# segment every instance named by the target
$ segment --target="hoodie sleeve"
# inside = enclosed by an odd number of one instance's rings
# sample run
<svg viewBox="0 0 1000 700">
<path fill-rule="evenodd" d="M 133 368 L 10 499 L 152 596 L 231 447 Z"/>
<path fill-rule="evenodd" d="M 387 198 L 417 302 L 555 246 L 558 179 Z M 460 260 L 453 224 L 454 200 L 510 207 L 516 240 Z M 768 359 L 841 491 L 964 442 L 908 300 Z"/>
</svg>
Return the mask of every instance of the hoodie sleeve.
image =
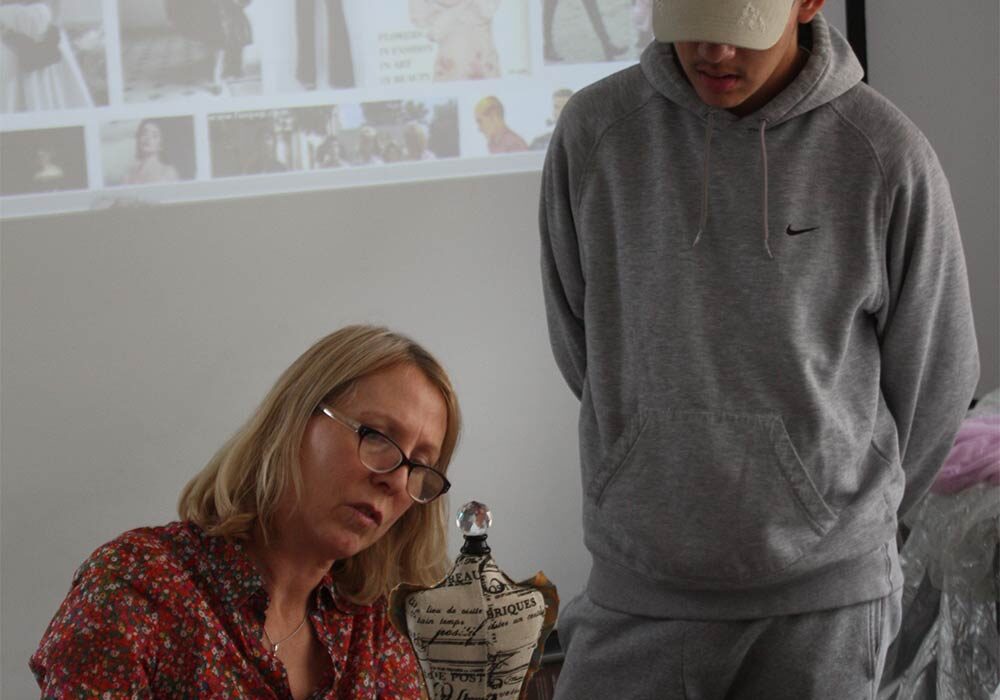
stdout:
<svg viewBox="0 0 1000 700">
<path fill-rule="evenodd" d="M 902 519 L 926 493 L 948 454 L 979 380 L 979 363 L 965 262 L 958 226 L 947 180 L 931 147 L 920 134 L 919 143 L 906 150 L 890 189 L 887 205 L 888 225 L 886 247 L 886 297 L 877 316 L 881 347 L 881 390 L 897 426 L 900 458 L 907 482 L 898 512 Z"/>
<path fill-rule="evenodd" d="M 571 170 L 565 131 L 557 125 L 548 149 L 542 176 L 539 219 L 541 242 L 541 261 L 543 290 L 550 340 L 556 362 L 570 388 L 577 397 L 581 397 L 586 368 L 586 345 L 584 319 L 585 282 L 581 258 L 581 247 L 577 237 L 572 201 Z"/>
</svg>

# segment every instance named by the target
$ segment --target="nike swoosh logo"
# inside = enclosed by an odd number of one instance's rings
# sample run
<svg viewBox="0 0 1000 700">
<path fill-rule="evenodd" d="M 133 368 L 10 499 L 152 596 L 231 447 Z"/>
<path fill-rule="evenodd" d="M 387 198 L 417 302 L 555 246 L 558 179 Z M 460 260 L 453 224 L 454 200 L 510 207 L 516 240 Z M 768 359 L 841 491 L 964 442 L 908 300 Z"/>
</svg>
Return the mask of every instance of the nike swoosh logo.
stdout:
<svg viewBox="0 0 1000 700">
<path fill-rule="evenodd" d="M 786 230 L 786 234 L 790 236 L 798 235 L 809 232 L 814 231 L 819 229 L 819 227 L 815 227 L 797 230 L 792 228 L 790 224 Z"/>
</svg>

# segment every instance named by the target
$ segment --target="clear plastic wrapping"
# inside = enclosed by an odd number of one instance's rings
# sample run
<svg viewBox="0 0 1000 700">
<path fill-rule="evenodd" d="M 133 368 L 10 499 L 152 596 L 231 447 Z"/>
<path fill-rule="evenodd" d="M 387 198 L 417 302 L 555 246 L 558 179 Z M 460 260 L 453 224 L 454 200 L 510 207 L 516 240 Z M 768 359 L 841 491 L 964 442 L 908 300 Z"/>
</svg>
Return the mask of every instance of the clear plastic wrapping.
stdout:
<svg viewBox="0 0 1000 700">
<path fill-rule="evenodd" d="M 899 636 L 890 651 L 879 700 L 1000 700 L 1000 636 L 997 617 L 1000 597 L 1000 487 L 982 484 L 948 495 L 930 493 L 909 519 L 910 533 L 900 553 L 905 582 L 903 597 L 903 623 Z"/>
</svg>

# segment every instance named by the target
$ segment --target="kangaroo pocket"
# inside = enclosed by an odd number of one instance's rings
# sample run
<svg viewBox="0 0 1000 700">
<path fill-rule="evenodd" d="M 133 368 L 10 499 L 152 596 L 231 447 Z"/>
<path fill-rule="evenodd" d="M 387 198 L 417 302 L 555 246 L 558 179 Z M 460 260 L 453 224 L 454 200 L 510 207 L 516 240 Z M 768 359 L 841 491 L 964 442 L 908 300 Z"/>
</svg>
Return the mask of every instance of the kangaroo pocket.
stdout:
<svg viewBox="0 0 1000 700">
<path fill-rule="evenodd" d="M 836 519 L 797 456 L 780 417 L 774 415 L 693 411 L 642 411 L 593 469 L 585 503 L 589 533 L 601 554 L 651 578 L 679 578 L 711 585 L 741 584 L 776 574 L 794 563 L 831 529 Z"/>
</svg>

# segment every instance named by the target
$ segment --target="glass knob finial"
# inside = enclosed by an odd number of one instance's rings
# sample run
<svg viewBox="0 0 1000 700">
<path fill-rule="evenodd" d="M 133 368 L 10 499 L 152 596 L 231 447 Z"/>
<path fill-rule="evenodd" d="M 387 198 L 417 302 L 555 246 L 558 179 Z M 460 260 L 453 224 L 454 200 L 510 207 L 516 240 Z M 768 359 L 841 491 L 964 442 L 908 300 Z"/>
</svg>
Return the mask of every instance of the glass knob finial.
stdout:
<svg viewBox="0 0 1000 700">
<path fill-rule="evenodd" d="M 485 536 L 492 523 L 492 514 L 486 505 L 475 501 L 471 501 L 462 506 L 457 515 L 456 522 L 463 535 L 469 537 L 478 537 Z"/>
</svg>

